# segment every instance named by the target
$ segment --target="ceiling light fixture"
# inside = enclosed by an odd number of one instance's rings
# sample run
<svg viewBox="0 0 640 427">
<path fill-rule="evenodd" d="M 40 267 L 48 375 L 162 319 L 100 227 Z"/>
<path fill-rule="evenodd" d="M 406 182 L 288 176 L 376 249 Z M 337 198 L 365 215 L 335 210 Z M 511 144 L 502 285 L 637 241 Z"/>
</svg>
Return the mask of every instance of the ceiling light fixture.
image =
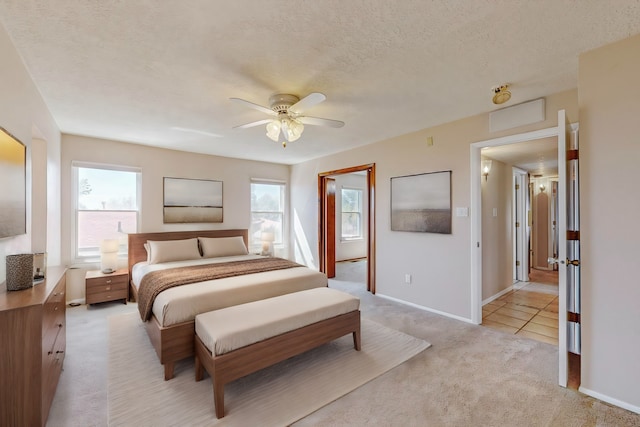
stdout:
<svg viewBox="0 0 640 427">
<path fill-rule="evenodd" d="M 284 138 L 281 145 L 285 148 L 288 142 L 293 142 L 299 139 L 304 131 L 304 124 L 312 125 L 325 126 L 337 128 L 344 126 L 344 122 L 336 120 L 313 117 L 304 115 L 304 111 L 325 100 L 326 96 L 322 93 L 314 92 L 301 99 L 297 96 L 289 94 L 278 94 L 272 95 L 269 99 L 270 107 L 266 107 L 238 98 L 231 98 L 232 101 L 243 104 L 276 118 L 258 120 L 242 125 L 233 127 L 236 129 L 242 129 L 262 125 L 266 123 L 266 135 L 275 142 L 279 141 L 281 132 Z"/>
<path fill-rule="evenodd" d="M 491 88 L 494 94 L 492 100 L 494 104 L 502 104 L 510 100 L 511 96 L 511 92 L 508 90 L 509 84 L 505 83 L 505 84 Z"/>
<path fill-rule="evenodd" d="M 270 121 L 266 126 L 266 135 L 275 142 L 278 142 L 281 131 L 284 138 L 282 143 L 283 147 L 286 147 L 287 142 L 293 142 L 300 138 L 304 130 L 304 126 L 297 118 L 291 118 L 287 113 L 279 113 L 278 118 Z"/>
</svg>

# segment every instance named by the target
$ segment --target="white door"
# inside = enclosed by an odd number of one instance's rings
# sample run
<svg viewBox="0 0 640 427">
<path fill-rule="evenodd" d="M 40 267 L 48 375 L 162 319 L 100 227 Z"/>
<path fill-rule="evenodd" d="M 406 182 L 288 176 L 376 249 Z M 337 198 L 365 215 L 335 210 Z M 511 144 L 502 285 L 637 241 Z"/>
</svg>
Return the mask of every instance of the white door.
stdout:
<svg viewBox="0 0 640 427">
<path fill-rule="evenodd" d="M 528 262 L 527 215 L 526 200 L 528 195 L 527 172 L 514 166 L 512 170 L 513 178 L 513 210 L 514 212 L 512 224 L 512 229 L 514 237 L 514 281 L 520 281 L 525 282 L 529 280 L 528 273 Z"/>
<path fill-rule="evenodd" d="M 565 261 L 567 258 L 567 241 L 566 237 L 567 225 L 567 175 L 566 166 L 567 162 L 566 158 L 567 132 L 570 127 L 567 122 L 565 110 L 558 111 L 558 252 L 557 256 L 559 285 L 559 302 L 558 306 L 559 314 L 558 355 L 559 353 L 559 386 L 567 387 L 568 371 L 567 322 L 567 266 Z"/>
</svg>

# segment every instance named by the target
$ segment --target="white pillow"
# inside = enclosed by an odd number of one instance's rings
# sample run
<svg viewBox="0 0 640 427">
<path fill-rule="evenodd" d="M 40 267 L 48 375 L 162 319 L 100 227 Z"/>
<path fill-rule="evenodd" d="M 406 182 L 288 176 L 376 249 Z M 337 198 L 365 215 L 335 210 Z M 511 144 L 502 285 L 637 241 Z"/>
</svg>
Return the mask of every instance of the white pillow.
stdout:
<svg viewBox="0 0 640 427">
<path fill-rule="evenodd" d="M 148 264 L 154 264 L 166 262 L 197 259 L 201 258 L 200 252 L 198 248 L 198 238 L 191 238 L 193 239 L 158 241 L 147 241 L 149 249 Z"/>
<path fill-rule="evenodd" d="M 249 254 L 242 236 L 235 236 L 233 237 L 224 237 L 216 238 L 198 237 L 199 240 L 203 258 L 209 258 Z"/>
</svg>

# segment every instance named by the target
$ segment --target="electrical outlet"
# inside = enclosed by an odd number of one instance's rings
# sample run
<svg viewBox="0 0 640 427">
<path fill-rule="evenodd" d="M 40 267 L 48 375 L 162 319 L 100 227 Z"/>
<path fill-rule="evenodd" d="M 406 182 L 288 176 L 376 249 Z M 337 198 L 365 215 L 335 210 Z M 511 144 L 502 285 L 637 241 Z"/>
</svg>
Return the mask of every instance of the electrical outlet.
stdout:
<svg viewBox="0 0 640 427">
<path fill-rule="evenodd" d="M 411 284 L 412 282 L 412 278 L 411 274 L 407 274 L 409 273 L 405 274 L 405 284 Z"/>
</svg>

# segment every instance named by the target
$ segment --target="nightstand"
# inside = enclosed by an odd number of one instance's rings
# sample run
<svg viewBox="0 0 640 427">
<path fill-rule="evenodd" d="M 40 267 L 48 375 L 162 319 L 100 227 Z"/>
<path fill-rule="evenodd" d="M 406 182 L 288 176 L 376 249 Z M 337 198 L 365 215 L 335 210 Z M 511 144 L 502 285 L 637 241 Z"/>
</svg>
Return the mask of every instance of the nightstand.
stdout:
<svg viewBox="0 0 640 427">
<path fill-rule="evenodd" d="M 127 269 L 121 269 L 109 274 L 105 274 L 98 270 L 87 271 L 85 276 L 86 300 L 87 305 L 104 302 L 118 300 L 122 300 L 126 304 L 129 294 L 129 278 Z"/>
</svg>

